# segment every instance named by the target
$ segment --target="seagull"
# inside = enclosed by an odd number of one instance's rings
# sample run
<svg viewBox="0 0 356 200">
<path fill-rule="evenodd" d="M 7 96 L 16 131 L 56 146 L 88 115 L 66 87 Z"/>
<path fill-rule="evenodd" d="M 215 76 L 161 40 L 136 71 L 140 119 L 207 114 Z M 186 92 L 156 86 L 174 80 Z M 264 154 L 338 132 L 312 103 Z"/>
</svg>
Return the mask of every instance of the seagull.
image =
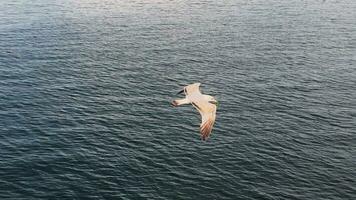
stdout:
<svg viewBox="0 0 356 200">
<path fill-rule="evenodd" d="M 185 88 L 178 93 L 178 94 L 185 93 L 185 98 L 183 99 L 178 99 L 171 102 L 174 107 L 186 104 L 192 104 L 199 112 L 202 118 L 202 121 L 200 127 L 200 131 L 202 140 L 206 141 L 210 134 L 212 130 L 216 117 L 216 112 L 218 104 L 217 100 L 212 96 L 208 95 L 205 95 L 201 93 L 199 88 L 201 84 L 202 83 L 195 83 L 190 85 L 183 87 Z"/>
</svg>

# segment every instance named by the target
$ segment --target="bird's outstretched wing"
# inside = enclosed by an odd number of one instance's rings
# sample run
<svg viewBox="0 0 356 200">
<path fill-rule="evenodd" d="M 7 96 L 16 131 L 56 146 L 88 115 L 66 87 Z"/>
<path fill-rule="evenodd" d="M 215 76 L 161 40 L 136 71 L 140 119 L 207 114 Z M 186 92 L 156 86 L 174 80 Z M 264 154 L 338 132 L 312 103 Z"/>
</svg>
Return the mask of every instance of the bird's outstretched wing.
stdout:
<svg viewBox="0 0 356 200">
<path fill-rule="evenodd" d="M 208 102 L 192 102 L 193 106 L 198 110 L 201 115 L 202 119 L 202 122 L 200 126 L 200 130 L 201 136 L 203 140 L 207 140 L 211 132 L 215 121 L 216 115 L 216 109 L 217 109 L 216 105 L 212 104 Z"/>
<path fill-rule="evenodd" d="M 200 87 L 200 83 L 196 83 L 189 85 L 184 88 L 184 91 L 187 96 L 190 95 L 195 94 L 193 93 L 201 94 L 199 87 Z"/>
</svg>

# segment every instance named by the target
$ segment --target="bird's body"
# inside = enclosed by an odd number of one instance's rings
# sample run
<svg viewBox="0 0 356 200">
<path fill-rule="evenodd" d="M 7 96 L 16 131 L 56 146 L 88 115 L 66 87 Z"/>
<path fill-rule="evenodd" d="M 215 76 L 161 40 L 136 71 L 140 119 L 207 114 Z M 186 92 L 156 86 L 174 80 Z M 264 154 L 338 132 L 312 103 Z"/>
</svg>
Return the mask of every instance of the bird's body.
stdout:
<svg viewBox="0 0 356 200">
<path fill-rule="evenodd" d="M 184 87 L 184 89 L 179 93 L 184 92 L 186 96 L 184 99 L 173 100 L 172 104 L 173 106 L 177 106 L 191 103 L 199 112 L 200 113 L 202 118 L 202 122 L 200 126 L 200 131 L 202 139 L 205 140 L 208 138 L 212 130 L 215 120 L 216 116 L 217 102 L 213 96 L 207 95 L 202 94 L 199 89 L 200 83 L 195 83 Z"/>
</svg>

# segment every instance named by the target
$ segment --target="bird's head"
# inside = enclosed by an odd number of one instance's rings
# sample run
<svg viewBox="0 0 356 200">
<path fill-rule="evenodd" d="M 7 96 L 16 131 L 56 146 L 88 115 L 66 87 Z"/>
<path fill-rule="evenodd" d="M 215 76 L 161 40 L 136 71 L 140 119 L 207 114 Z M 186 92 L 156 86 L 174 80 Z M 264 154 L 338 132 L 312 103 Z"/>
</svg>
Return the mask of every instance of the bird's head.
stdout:
<svg viewBox="0 0 356 200">
<path fill-rule="evenodd" d="M 209 99 L 209 103 L 213 104 L 217 106 L 219 105 L 219 103 L 214 97 L 211 97 L 210 101 Z"/>
</svg>

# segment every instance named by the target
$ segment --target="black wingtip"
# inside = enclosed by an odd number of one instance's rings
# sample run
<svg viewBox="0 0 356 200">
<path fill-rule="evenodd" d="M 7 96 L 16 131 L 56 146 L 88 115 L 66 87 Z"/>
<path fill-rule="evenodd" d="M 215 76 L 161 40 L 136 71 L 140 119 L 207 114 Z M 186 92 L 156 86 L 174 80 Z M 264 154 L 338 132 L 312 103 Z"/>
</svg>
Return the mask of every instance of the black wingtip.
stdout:
<svg viewBox="0 0 356 200">
<path fill-rule="evenodd" d="M 177 94 L 182 94 L 184 91 L 184 89 L 180 91 L 176 94 L 179 95 Z"/>
<path fill-rule="evenodd" d="M 178 105 L 177 100 L 176 102 L 175 100 L 171 102 L 171 104 L 173 107 L 177 107 Z"/>
<path fill-rule="evenodd" d="M 201 140 L 205 142 L 208 140 L 208 137 L 204 136 L 203 137 L 202 135 Z"/>
</svg>

